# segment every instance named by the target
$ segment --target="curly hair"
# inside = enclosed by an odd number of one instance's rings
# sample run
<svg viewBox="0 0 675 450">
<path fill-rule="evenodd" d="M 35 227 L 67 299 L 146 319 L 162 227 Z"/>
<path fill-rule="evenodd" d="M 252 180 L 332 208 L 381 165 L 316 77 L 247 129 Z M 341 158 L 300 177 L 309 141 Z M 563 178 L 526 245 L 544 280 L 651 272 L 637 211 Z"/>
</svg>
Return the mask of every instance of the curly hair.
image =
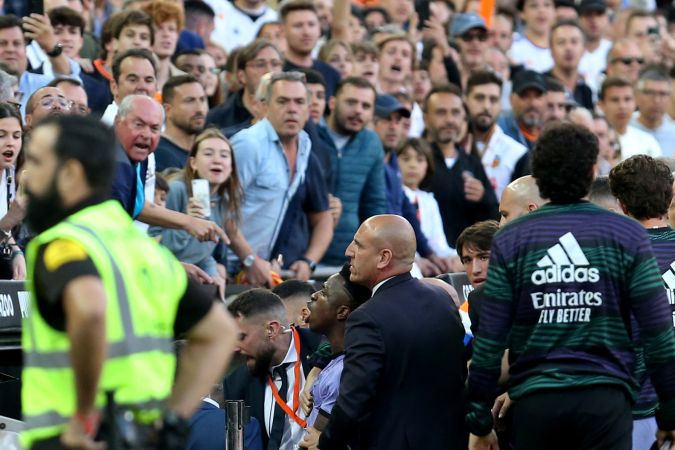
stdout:
<svg viewBox="0 0 675 450">
<path fill-rule="evenodd" d="M 610 188 L 614 196 L 623 204 L 629 215 L 638 220 L 642 220 L 661 217 L 667 214 L 673 195 L 673 176 L 670 169 L 664 162 L 645 155 L 636 155 L 622 162 L 611 170 L 609 177 Z"/>
<path fill-rule="evenodd" d="M 583 126 L 567 122 L 557 122 L 545 127 L 534 149 L 532 157 L 532 174 L 536 181 L 542 198 L 548 199 L 553 203 L 570 203 L 578 201 L 588 194 L 594 175 L 592 167 L 596 164 L 599 150 L 597 137 L 589 130 Z"/>
</svg>

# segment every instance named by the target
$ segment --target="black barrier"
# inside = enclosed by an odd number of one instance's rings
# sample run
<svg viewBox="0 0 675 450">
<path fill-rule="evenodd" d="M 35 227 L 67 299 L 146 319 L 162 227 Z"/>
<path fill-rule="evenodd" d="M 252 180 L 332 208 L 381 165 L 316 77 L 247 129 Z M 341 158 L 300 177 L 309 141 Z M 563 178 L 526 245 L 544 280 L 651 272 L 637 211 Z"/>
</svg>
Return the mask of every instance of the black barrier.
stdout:
<svg viewBox="0 0 675 450">
<path fill-rule="evenodd" d="M 20 342 L 21 326 L 22 319 L 28 316 L 30 303 L 29 294 L 26 289 L 24 282 L 18 281 L 0 281 L 0 346 L 4 347 L 9 346 L 16 345 Z"/>
<path fill-rule="evenodd" d="M 456 273 L 449 273 L 438 275 L 436 278 L 440 279 L 453 286 L 457 292 L 460 300 L 460 304 L 462 304 L 468 299 L 468 295 L 473 289 L 465 272 L 460 272 Z"/>
</svg>

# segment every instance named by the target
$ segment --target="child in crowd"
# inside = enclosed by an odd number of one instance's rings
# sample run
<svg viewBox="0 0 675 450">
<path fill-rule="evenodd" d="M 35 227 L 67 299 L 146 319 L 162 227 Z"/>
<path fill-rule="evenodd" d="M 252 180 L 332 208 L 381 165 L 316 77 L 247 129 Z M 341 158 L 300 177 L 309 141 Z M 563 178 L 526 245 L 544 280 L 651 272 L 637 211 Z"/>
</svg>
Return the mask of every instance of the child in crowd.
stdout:
<svg viewBox="0 0 675 450">
<path fill-rule="evenodd" d="M 166 208 L 188 214 L 197 217 L 209 219 L 223 227 L 231 241 L 230 246 L 241 259 L 254 253 L 243 237 L 238 225 L 242 195 L 232 148 L 228 140 L 216 129 L 210 127 L 197 136 L 190 152 L 186 168 L 175 174 L 169 181 L 169 187 L 166 199 Z M 184 230 L 151 227 L 149 232 L 151 236 L 161 235 L 161 243 L 167 247 L 183 262 L 195 264 L 210 275 L 218 285 L 224 289 L 225 279 L 219 271 L 213 254 L 217 244 L 209 241 L 201 242 Z M 192 181 L 196 179 L 205 179 L 209 182 L 210 192 L 210 205 L 204 205 L 193 195 Z M 205 214 L 205 209 L 210 209 L 210 217 Z"/>
<path fill-rule="evenodd" d="M 404 191 L 410 201 L 417 209 L 417 213 L 423 234 L 427 237 L 430 246 L 436 255 L 443 258 L 456 255 L 456 251 L 448 245 L 443 226 L 438 204 L 432 193 L 419 189 L 425 185 L 433 174 L 434 167 L 431 148 L 423 139 L 412 138 L 406 140 L 397 151 L 397 156 L 402 178 Z"/>
<path fill-rule="evenodd" d="M 169 185 L 165 178 L 162 175 L 156 174 L 155 182 L 154 203 L 159 206 L 166 207 L 166 201 L 168 193 L 170 189 Z"/>
<path fill-rule="evenodd" d="M 554 0 L 518 0 L 517 5 L 524 23 L 523 33 L 517 35 L 510 49 L 510 58 L 512 63 L 524 65 L 526 69 L 534 70 L 541 73 L 550 70 L 553 66 L 553 61 L 550 49 L 549 34 L 555 20 L 555 7 Z"/>
</svg>

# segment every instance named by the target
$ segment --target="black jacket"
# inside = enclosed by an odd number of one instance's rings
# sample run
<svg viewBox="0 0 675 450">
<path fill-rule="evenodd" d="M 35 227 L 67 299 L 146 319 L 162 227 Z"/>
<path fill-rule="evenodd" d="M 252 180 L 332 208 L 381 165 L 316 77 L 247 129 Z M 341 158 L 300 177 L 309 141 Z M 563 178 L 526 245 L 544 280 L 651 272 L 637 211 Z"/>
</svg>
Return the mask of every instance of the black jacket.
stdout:
<svg viewBox="0 0 675 450">
<path fill-rule="evenodd" d="M 466 154 L 463 149 L 457 148 L 457 158 L 452 168 L 448 169 L 441 150 L 436 144 L 432 144 L 435 169 L 428 189 L 433 193 L 440 209 L 445 235 L 449 245 L 454 248 L 459 234 L 467 227 L 479 221 L 491 219 L 497 220 L 499 216 L 498 209 L 498 201 L 481 162 L 476 156 Z M 462 173 L 466 171 L 483 183 L 485 190 L 483 198 L 478 202 L 473 202 L 466 200 L 464 192 L 464 181 Z"/>
<path fill-rule="evenodd" d="M 439 287 L 425 284 L 406 273 L 392 278 L 380 287 L 372 298 L 352 313 L 348 319 L 345 337 L 345 356 L 339 395 L 327 427 L 321 435 L 319 446 L 320 450 L 344 449 L 351 443 L 361 450 L 402 450 L 406 449 L 443 450 L 466 449 L 463 394 L 465 366 L 463 339 L 464 331 L 458 311 L 448 294 Z"/>
<path fill-rule="evenodd" d="M 269 437 L 266 430 L 265 424 L 264 411 L 265 391 L 267 383 L 265 378 L 252 376 L 246 365 L 242 365 L 224 379 L 223 383 L 225 400 L 244 400 L 246 406 L 251 407 L 251 417 L 255 417 L 260 424 L 263 441 L 263 448 L 267 448 Z M 317 349 L 321 341 L 321 335 L 305 329 L 298 329 L 301 345 L 301 361 L 304 374 L 307 376 L 312 367 L 312 361 L 310 358 Z"/>
</svg>

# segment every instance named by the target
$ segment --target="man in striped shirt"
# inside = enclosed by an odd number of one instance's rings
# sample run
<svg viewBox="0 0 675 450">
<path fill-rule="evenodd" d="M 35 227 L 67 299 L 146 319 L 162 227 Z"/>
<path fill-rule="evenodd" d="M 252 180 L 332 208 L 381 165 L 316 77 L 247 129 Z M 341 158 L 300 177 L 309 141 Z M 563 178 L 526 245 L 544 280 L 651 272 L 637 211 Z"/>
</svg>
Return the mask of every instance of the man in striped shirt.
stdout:
<svg viewBox="0 0 675 450">
<path fill-rule="evenodd" d="M 668 226 L 667 213 L 673 194 L 673 177 L 666 163 L 646 155 L 636 155 L 619 164 L 610 172 L 609 181 L 612 194 L 617 198 L 621 208 L 625 214 L 639 221 L 647 230 L 655 254 L 671 308 L 668 316 L 672 318 L 675 326 L 674 292 L 675 286 L 675 232 Z M 641 387 L 639 397 L 633 409 L 633 450 L 648 450 L 653 441 L 653 437 L 657 427 L 654 415 L 658 402 L 656 392 L 644 365 L 640 364 L 636 372 Z M 638 343 L 640 336 L 636 336 Z"/>
<path fill-rule="evenodd" d="M 533 152 L 532 170 L 541 194 L 549 203 L 501 228 L 493 241 L 480 326 L 475 341 L 469 380 L 469 411 L 465 420 L 470 432 L 470 449 L 493 449 L 496 444 L 491 411 L 504 348 L 508 347 L 510 367 L 509 394 L 513 402 L 515 443 L 518 450 L 539 449 L 631 449 L 632 407 L 639 386 L 633 370 L 636 364 L 636 350 L 631 335 L 631 315 L 637 322 L 646 361 L 660 402 L 656 415 L 660 443 L 675 436 L 675 343 L 667 298 L 647 234 L 639 223 L 609 212 L 582 200 L 588 194 L 598 153 L 597 138 L 584 127 L 569 123 L 556 123 L 545 129 Z"/>
</svg>

